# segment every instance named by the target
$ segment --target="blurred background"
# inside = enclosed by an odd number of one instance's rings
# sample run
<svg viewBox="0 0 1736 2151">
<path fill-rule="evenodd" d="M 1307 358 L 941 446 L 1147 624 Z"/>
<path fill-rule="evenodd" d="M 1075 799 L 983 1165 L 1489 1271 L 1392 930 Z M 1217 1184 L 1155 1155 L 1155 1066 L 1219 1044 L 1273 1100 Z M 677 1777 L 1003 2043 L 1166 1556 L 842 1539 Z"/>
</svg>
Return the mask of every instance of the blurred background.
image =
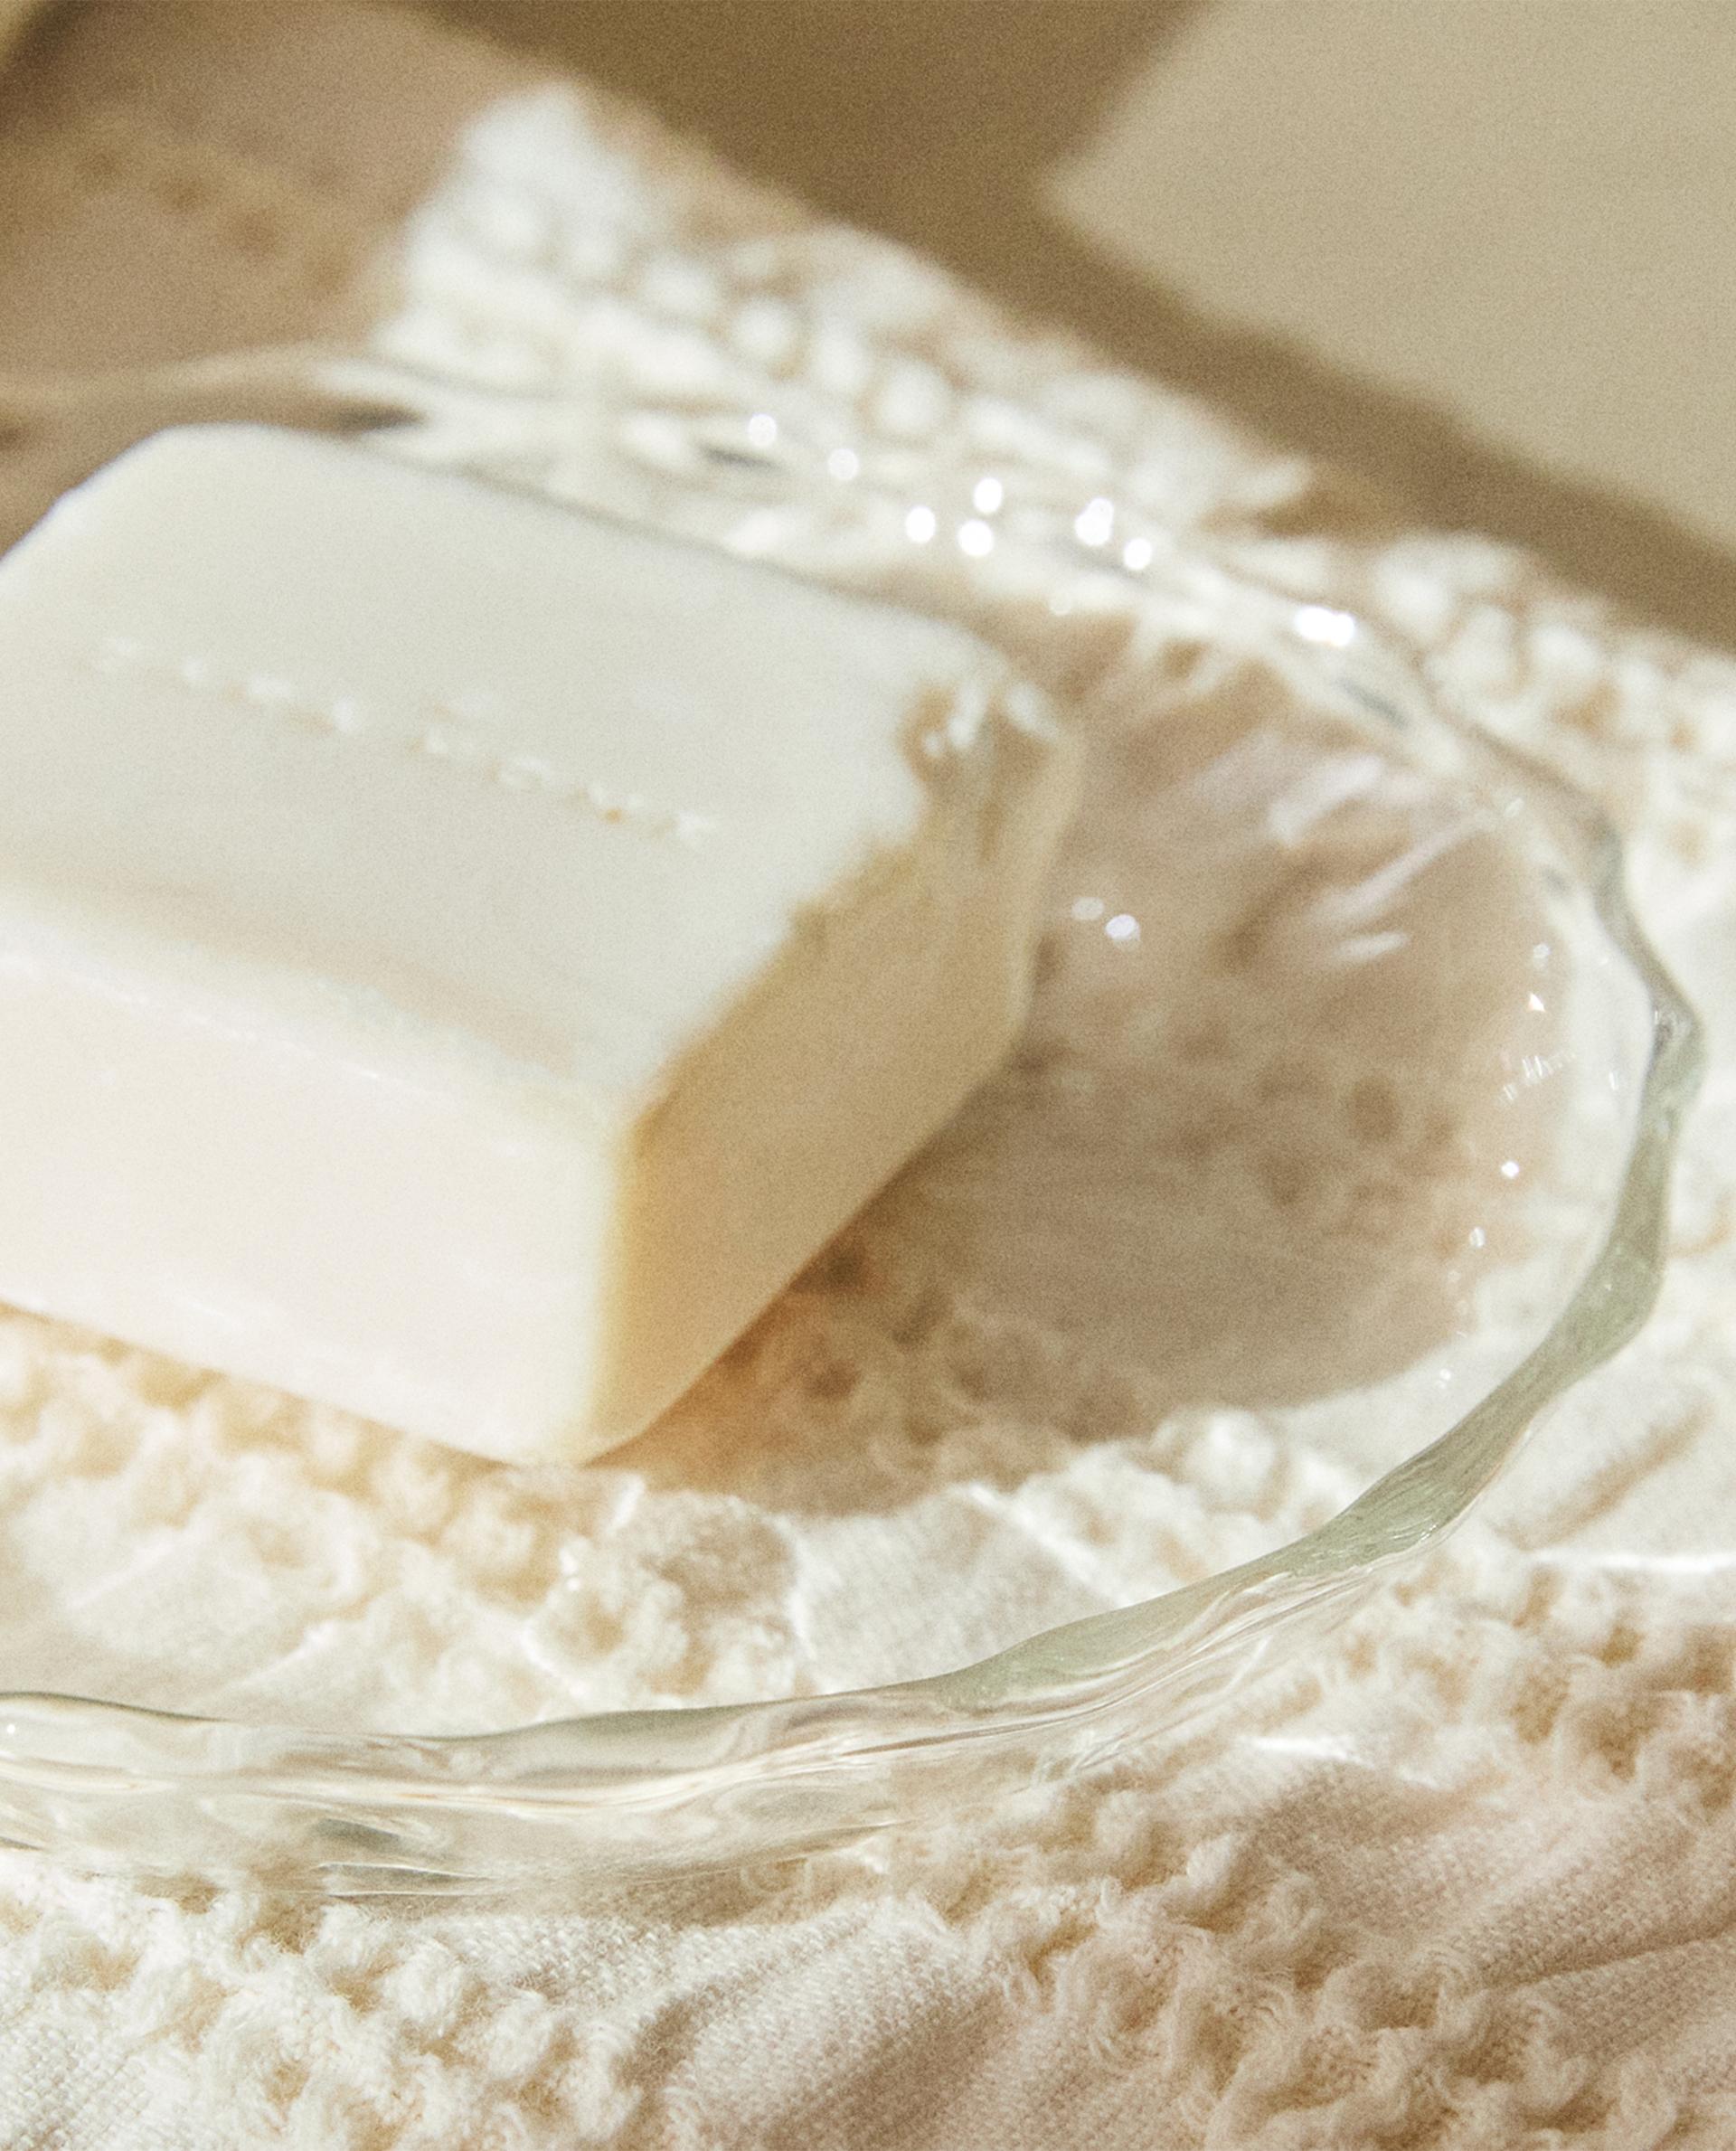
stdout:
<svg viewBox="0 0 1736 2151">
<path fill-rule="evenodd" d="M 1703 639 L 1736 646 L 1736 15 L 1730 0 L 419 0 L 425 8 L 576 66 L 830 213 L 913 244 L 1014 305 L 1061 322 L 1277 442 L 1325 458 L 1410 524 L 1477 530 L 1541 551 L 1569 577 Z M 305 269 L 310 219 L 327 224 L 334 293 L 367 242 L 415 199 L 476 89 L 457 62 L 406 79 L 391 28 L 351 23 L 312 49 L 288 13 L 246 0 L 0 0 L 0 37 L 30 16 L 42 27 L 34 66 L 14 65 L 0 99 L 0 364 L 122 363 L 207 344 L 307 332 L 307 287 L 273 287 L 261 245 L 244 271 L 213 279 L 191 196 L 216 175 L 161 171 L 159 204 L 68 194 L 63 174 L 136 161 L 151 142 L 111 134 L 115 99 L 182 127 L 209 106 L 238 119 L 213 15 L 231 10 L 232 43 L 272 47 L 280 91 L 241 132 L 263 139 L 221 175 L 265 224 L 293 212 Z M 315 99 L 336 131 L 316 154 L 296 126 L 297 97 Z M 354 83 L 354 113 L 334 118 L 336 82 Z M 196 39 L 172 34 L 180 12 L 200 18 Z M 343 184 L 314 165 L 336 154 Z"/>
<path fill-rule="evenodd" d="M 1411 517 L 1537 546 L 1564 570 L 1660 620 L 1736 645 L 1736 12 L 1723 0 L 437 0 L 445 14 L 536 42 L 640 98 L 748 167 L 833 212 L 923 248 L 1005 297 L 1064 321 L 1284 443 L 1325 456 L 1385 493 Z"/>
</svg>

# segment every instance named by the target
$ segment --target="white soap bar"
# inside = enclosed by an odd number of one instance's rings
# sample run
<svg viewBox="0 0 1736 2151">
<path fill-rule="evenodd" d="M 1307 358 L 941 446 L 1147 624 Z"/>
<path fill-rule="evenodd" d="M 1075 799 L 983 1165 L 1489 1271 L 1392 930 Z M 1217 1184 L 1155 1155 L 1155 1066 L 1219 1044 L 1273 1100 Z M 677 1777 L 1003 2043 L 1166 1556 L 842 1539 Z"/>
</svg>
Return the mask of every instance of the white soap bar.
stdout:
<svg viewBox="0 0 1736 2151">
<path fill-rule="evenodd" d="M 158 435 L 73 493 L 0 563 L 0 1297 L 498 1458 L 581 1458 L 632 1436 L 674 1399 L 1001 1059 L 1022 1020 L 1042 877 L 1071 797 L 1072 757 L 1034 694 L 969 635 L 642 533 L 294 433 L 226 426 Z"/>
</svg>

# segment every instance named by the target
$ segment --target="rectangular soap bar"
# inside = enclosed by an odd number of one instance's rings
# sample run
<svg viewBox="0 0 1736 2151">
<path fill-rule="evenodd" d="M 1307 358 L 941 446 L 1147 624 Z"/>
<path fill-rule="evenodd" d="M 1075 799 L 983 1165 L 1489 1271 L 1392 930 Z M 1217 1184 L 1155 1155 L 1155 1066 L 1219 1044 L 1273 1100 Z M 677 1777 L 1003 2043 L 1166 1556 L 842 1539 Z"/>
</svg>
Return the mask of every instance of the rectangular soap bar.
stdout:
<svg viewBox="0 0 1736 2151">
<path fill-rule="evenodd" d="M 997 1063 L 1022 1020 L 1043 870 L 1071 800 L 1072 756 L 1036 695 L 968 634 L 701 550 L 335 443 L 259 428 L 212 427 L 157 435 L 80 487 L 0 562 L 0 1297 L 495 1458 L 581 1458 L 632 1436 L 674 1399 Z"/>
</svg>

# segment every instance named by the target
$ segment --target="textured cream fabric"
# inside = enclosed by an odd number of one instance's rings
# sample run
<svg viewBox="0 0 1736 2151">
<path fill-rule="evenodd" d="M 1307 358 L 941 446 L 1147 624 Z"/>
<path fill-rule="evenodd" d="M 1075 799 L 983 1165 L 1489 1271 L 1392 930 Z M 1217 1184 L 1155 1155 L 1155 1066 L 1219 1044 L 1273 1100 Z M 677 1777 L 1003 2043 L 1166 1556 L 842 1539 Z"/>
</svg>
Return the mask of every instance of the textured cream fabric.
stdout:
<svg viewBox="0 0 1736 2151">
<path fill-rule="evenodd" d="M 295 333 L 375 313 L 390 347 L 471 373 L 576 366 L 614 395 L 741 402 L 792 379 L 923 468 L 992 422 L 1009 458 L 1106 472 L 1156 514 L 1244 548 L 1254 570 L 1381 618 L 1426 646 L 1492 722 L 1576 774 L 1623 822 L 1647 920 L 1722 1031 L 1717 1071 L 1691 1135 L 1675 1258 L 1661 1313 L 1638 1344 L 1553 1417 L 1471 1527 L 1321 1651 L 1181 1749 L 1050 1795 L 1035 1813 L 902 1837 L 865 1854 L 552 1907 L 322 1906 L 249 1892 L 79 1879 L 26 1854 L 0 1855 L 0 2143 L 85 2146 L 1009 2146 L 1722 2145 L 1736 2134 L 1735 1370 L 1725 1333 L 1736 1290 L 1736 1036 L 1731 1035 L 1736 672 L 1724 661 L 1631 630 L 1512 556 L 1470 541 L 1334 532 L 1330 488 L 1149 385 L 1098 377 L 887 249 L 813 225 L 578 88 L 381 13 L 96 9 L 14 84 L 0 132 L 0 182 L 33 215 L 0 226 L 0 360 L 63 365 Z M 713 1389 L 656 1454 L 641 1448 L 576 1489 L 495 1473 L 13 1317 L 0 1329 L 12 1637 L 29 1638 L 29 1577 L 71 1542 L 139 1609 L 152 1531 L 209 1530 L 232 1581 L 220 1618 L 165 1599 L 146 1671 L 155 1679 L 184 1633 L 189 1686 L 230 1706 L 392 1715 L 434 1681 L 441 1713 L 546 1708 L 546 1688 L 510 1693 L 471 1627 L 504 1606 L 542 1626 L 539 1659 L 592 1702 L 743 1694 L 802 1674 L 788 1624 L 790 1542 L 774 1520 L 705 1496 L 705 1458 L 735 1392 Z M 1255 1411 L 1203 1416 L 1057 1504 L 1065 1439 L 1033 1407 L 1017 1427 L 979 1418 L 935 1456 L 880 1458 L 887 1504 L 956 1551 L 959 1491 L 1003 1471 L 1013 1490 L 982 1539 L 982 1603 L 949 1599 L 951 1653 L 1094 1602 L 1049 1551 L 1140 1497 L 1183 1510 L 1209 1565 L 1326 1514 L 1346 1490 L 1343 1465 Z M 954 556 L 947 567 L 816 530 L 825 564 L 972 615 L 1039 660 L 1089 672 L 1097 640 L 1032 612 L 1032 594 Z M 774 1321 L 757 1355 L 793 1429 L 827 1397 L 826 1347 L 872 1357 L 880 1332 L 813 1299 Z M 576 492 L 598 481 L 571 444 L 476 433 L 463 416 L 410 447 Z M 142 1678 L 99 1585 L 42 1612 L 40 1678 L 67 1649 L 110 1649 L 117 1692 Z M 382 302 L 372 263 L 398 247 L 402 284 Z M 16 505 L 41 477 L 0 467 Z M 578 1533 L 577 1591 L 553 1590 Z"/>
</svg>

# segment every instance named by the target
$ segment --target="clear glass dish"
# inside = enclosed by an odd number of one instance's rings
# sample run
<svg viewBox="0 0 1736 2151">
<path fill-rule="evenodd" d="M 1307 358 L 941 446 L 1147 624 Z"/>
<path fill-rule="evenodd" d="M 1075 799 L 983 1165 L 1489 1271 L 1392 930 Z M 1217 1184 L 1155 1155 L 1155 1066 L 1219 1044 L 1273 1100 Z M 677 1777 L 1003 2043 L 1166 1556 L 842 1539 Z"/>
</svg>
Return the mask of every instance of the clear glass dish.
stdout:
<svg viewBox="0 0 1736 2151">
<path fill-rule="evenodd" d="M 944 1390 L 888 1420 L 937 1488 L 1039 1541 L 1078 1454 L 1123 1475 L 1131 1516 L 1063 1537 L 1043 1597 L 986 1590 L 970 1663 L 930 1663 L 929 1610 L 967 1588 L 875 1515 L 830 1363 L 803 1375 L 816 1432 L 760 1438 L 754 1343 L 662 1429 L 535 1496 L 580 1515 L 599 1486 L 746 1513 L 797 1542 L 807 1519 L 849 1514 L 886 1626 L 815 1662 L 797 1693 L 575 1714 L 558 1696 L 589 1693 L 577 1657 L 549 1666 L 552 1594 L 486 1606 L 493 1658 L 452 1643 L 413 1726 L 366 1685 L 367 1627 L 259 1623 L 250 1661 L 191 1694 L 151 1609 L 217 1600 L 225 1587 L 198 1505 L 114 1525 L 104 1582 L 32 1570 L 32 1531 L 61 1491 L 42 1446 L 54 1399 L 13 1400 L 0 1460 L 0 1837 L 120 1870 L 268 1873 L 278 1884 L 342 1891 L 493 1891 L 788 1854 L 995 1800 L 1167 1733 L 1308 1641 L 1459 1519 L 1546 1406 L 1635 1332 L 1655 1297 L 1674 1135 L 1699 1068 L 1697 1026 L 1628 911 L 1616 840 L 1583 798 L 1452 715 L 1420 673 L 1346 614 L 1286 598 L 1122 525 L 1112 567 L 1099 557 L 1112 506 L 1014 501 L 964 472 L 958 528 L 984 530 L 1076 650 L 1081 614 L 1116 627 L 1085 707 L 1087 802 L 1057 873 L 1032 1028 L 1016 1061 L 794 1290 L 760 1356 L 816 1346 L 842 1307 L 892 1361 L 953 1319 L 965 1326 Z M 665 416 L 562 412 L 565 493 L 827 572 L 856 573 L 817 542 L 806 475 L 775 456 Z M 1313 1491 L 1244 1502 L 1230 1532 L 1169 1514 L 1155 1429 L 1231 1446 L 1253 1426 L 1279 1479 L 1292 1442 Z M 84 1420 L 114 1452 L 146 1436 L 102 1397 L 185 1399 L 175 1372 L 69 1335 L 55 1346 L 96 1384 Z M 359 1493 L 446 1469 L 391 1436 L 259 1409 L 259 1439 L 336 1441 Z M 947 516 L 853 456 L 851 528 L 875 517 L 925 546 Z M 283 1669 L 315 1651 L 354 1653 L 333 1703 L 297 1713 Z M 112 1613 L 137 1590 L 133 1654 L 87 1646 L 79 1607 L 95 1587 Z M 428 402 L 399 372 L 374 364 L 334 376 L 352 401 Z M 250 1434 L 228 1432 L 198 1467 L 219 1489 L 262 1468 Z M 1241 1547 L 1244 1557 L 1189 1575 L 1200 1544 Z M 1030 1604 L 1090 1609 L 1028 1634 Z M 1043 665 L 1040 607 L 1020 655 Z"/>
</svg>

